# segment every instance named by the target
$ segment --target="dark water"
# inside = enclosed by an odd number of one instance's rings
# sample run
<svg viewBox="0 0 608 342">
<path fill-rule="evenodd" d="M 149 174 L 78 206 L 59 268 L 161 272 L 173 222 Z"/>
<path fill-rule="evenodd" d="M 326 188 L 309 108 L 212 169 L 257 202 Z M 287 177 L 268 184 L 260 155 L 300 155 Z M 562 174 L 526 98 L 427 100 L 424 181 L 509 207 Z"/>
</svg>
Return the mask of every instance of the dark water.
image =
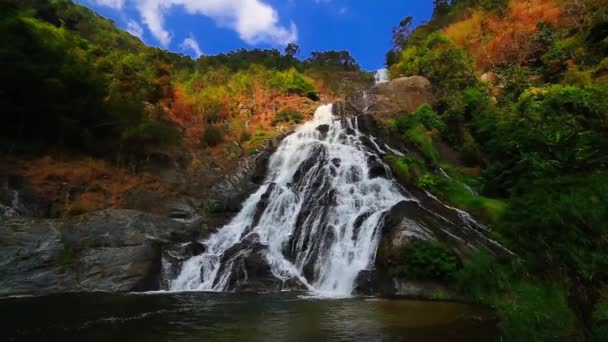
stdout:
<svg viewBox="0 0 608 342">
<path fill-rule="evenodd" d="M 307 299 L 292 293 L 269 295 L 183 293 L 177 294 L 119 295 L 96 294 L 76 295 L 61 295 L 33 298 L 14 298 L 0 300 L 0 341 L 32 340 L 37 341 L 426 341 L 491 341 L 495 335 L 495 323 L 487 309 L 465 304 L 405 300 L 353 299 Z"/>
</svg>

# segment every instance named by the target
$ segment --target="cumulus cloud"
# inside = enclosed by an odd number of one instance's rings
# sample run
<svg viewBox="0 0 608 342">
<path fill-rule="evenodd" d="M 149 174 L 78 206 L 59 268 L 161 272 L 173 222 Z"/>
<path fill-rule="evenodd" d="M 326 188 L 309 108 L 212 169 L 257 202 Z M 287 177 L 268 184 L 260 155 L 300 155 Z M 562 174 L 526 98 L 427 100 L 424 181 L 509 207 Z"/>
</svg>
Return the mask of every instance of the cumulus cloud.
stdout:
<svg viewBox="0 0 608 342">
<path fill-rule="evenodd" d="M 143 29 L 141 25 L 137 22 L 135 20 L 129 19 L 127 22 L 127 26 L 126 30 L 131 34 L 141 39 L 142 39 L 143 35 Z"/>
<path fill-rule="evenodd" d="M 184 50 L 188 50 L 188 49 L 194 52 L 195 53 L 195 57 L 197 58 L 203 54 L 203 53 L 196 39 L 192 33 L 190 33 L 189 37 L 183 40 L 183 41 L 180 45 L 180 47 Z"/>
<path fill-rule="evenodd" d="M 190 15 L 203 15 L 211 18 L 220 26 L 235 30 L 241 39 L 250 44 L 265 43 L 283 45 L 296 41 L 298 34 L 296 25 L 292 22 L 287 26 L 281 25 L 277 10 L 262 0 L 94 0 L 100 4 L 119 9 L 126 2 L 132 2 L 141 16 L 142 21 L 155 38 L 164 46 L 168 46 L 172 39 L 172 35 L 165 25 L 165 14 L 174 7 L 181 7 Z"/>
</svg>

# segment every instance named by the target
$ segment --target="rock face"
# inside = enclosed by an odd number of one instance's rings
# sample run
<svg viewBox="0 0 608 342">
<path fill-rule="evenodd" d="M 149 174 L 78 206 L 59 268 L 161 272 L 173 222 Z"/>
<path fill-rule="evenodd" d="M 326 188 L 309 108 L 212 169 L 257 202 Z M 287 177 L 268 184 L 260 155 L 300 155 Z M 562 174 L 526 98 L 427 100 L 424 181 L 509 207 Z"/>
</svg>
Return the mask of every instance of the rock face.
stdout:
<svg viewBox="0 0 608 342">
<path fill-rule="evenodd" d="M 250 234 L 249 236 L 237 244 L 228 249 L 221 257 L 221 268 L 231 268 L 229 279 L 227 281 L 226 291 L 247 292 L 275 292 L 285 290 L 299 290 L 306 288 L 299 280 L 294 278 L 285 280 L 278 279 L 273 274 L 270 266 L 265 256 L 265 252 L 269 247 L 260 242 L 258 234 Z M 220 274 L 224 272 L 220 268 Z"/>
<path fill-rule="evenodd" d="M 442 285 L 432 282 L 422 282 L 411 279 L 401 279 L 390 276 L 391 260 L 398 258 L 399 251 L 415 239 L 441 241 L 453 251 L 461 259 L 465 259 L 471 256 L 478 250 L 484 250 L 491 254 L 499 256 L 509 256 L 511 252 L 487 237 L 487 231 L 464 212 L 449 208 L 423 192 L 414 194 L 419 201 L 403 201 L 397 204 L 385 215 L 382 227 L 382 236 L 378 248 L 378 252 L 373 270 L 366 270 L 359 274 L 355 286 L 355 292 L 362 294 L 398 295 L 430 298 L 435 291 L 443 290 Z"/>
<path fill-rule="evenodd" d="M 158 290 L 161 264 L 161 257 L 163 249 L 178 242 L 194 241 L 199 235 L 200 230 L 170 219 L 154 215 L 128 210 L 106 210 L 71 219 L 55 220 L 12 217 L 0 219 L 0 224 L 3 232 L 0 236 L 0 295 L 39 294 L 62 292 L 98 291 L 116 292 Z"/>
<path fill-rule="evenodd" d="M 406 112 L 413 112 L 421 105 L 425 103 L 431 103 L 434 101 L 431 84 L 425 77 L 418 76 L 400 78 L 376 85 L 368 90 L 356 92 L 349 96 L 343 101 L 337 102 L 334 106 L 334 114 L 340 116 L 352 116 L 364 114 L 373 114 L 379 117 L 392 117 L 398 114 Z"/>
</svg>

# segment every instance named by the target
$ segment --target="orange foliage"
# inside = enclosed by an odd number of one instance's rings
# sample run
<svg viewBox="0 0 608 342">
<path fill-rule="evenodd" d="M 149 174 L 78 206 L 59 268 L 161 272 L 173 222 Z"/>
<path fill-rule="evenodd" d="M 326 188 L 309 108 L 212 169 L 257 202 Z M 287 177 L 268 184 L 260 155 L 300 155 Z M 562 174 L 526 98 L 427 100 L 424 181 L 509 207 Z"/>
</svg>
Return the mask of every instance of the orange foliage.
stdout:
<svg viewBox="0 0 608 342">
<path fill-rule="evenodd" d="M 475 59 L 479 69 L 486 70 L 493 65 L 506 62 L 522 64 L 533 51 L 534 47 L 533 35 L 537 30 L 537 23 L 544 22 L 555 27 L 560 27 L 560 22 L 563 6 L 555 0 L 511 0 L 507 12 L 503 17 L 490 13 L 484 13 L 479 10 L 472 11 L 466 18 L 455 23 L 446 28 L 443 33 L 457 45 L 468 50 Z"/>
<path fill-rule="evenodd" d="M 168 114 L 170 119 L 182 129 L 184 136 L 184 141 L 190 146 L 195 146 L 198 142 L 201 135 L 204 129 L 204 120 L 200 116 L 195 114 L 190 101 L 187 97 L 186 92 L 181 86 L 176 86 L 173 90 L 173 96 L 174 100 L 171 109 Z"/>
<path fill-rule="evenodd" d="M 103 161 L 90 158 L 68 159 L 47 156 L 31 160 L 4 160 L 4 165 L 11 165 L 11 169 L 1 171 L 10 174 L 19 174 L 25 176 L 30 181 L 33 191 L 50 200 L 63 214 L 72 215 L 107 208 L 117 208 L 122 206 L 124 197 L 129 191 L 134 189 L 161 190 L 161 185 L 157 180 L 148 174 L 133 174 L 124 169 L 115 167 Z"/>
</svg>

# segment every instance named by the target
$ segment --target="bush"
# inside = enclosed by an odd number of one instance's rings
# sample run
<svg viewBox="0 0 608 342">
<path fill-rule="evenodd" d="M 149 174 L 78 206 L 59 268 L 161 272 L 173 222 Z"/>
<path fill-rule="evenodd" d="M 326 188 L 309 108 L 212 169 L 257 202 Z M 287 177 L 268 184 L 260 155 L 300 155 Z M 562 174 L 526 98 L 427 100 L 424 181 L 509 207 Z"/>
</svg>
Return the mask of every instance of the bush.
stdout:
<svg viewBox="0 0 608 342">
<path fill-rule="evenodd" d="M 436 181 L 434 177 L 430 174 L 426 174 L 424 175 L 418 179 L 418 186 L 423 189 L 430 191 L 434 190 L 436 185 Z"/>
<path fill-rule="evenodd" d="M 390 167 L 392 172 L 400 183 L 404 185 L 418 186 L 418 179 L 422 174 L 425 169 L 424 166 L 424 162 L 414 157 L 407 156 L 403 157 L 393 156 L 387 156 L 383 159 Z"/>
<path fill-rule="evenodd" d="M 505 211 L 506 205 L 503 201 L 496 199 L 488 198 L 475 193 L 467 186 L 463 183 L 453 178 L 441 177 L 437 177 L 432 189 L 434 194 L 449 204 L 456 207 L 471 213 L 487 222 L 497 222 Z"/>
<path fill-rule="evenodd" d="M 250 140 L 251 140 L 252 136 L 250 132 L 247 131 L 243 131 L 240 136 L 240 142 L 246 142 Z"/>
<path fill-rule="evenodd" d="M 411 128 L 421 124 L 428 130 L 433 130 L 442 131 L 445 129 L 445 125 L 441 119 L 429 104 L 422 104 L 417 110 L 410 114 L 402 115 L 395 120 L 395 124 L 398 129 L 402 132 L 404 132 Z"/>
<path fill-rule="evenodd" d="M 129 144 L 131 148 L 141 147 L 147 144 L 154 145 L 173 144 L 179 142 L 179 133 L 175 127 L 166 123 L 148 119 L 133 128 L 126 130 L 123 134 L 123 140 Z"/>
<path fill-rule="evenodd" d="M 274 120 L 273 121 L 273 125 L 280 123 L 288 122 L 292 121 L 296 123 L 301 123 L 303 119 L 303 115 L 299 112 L 295 110 L 291 109 L 286 109 L 277 113 Z"/>
<path fill-rule="evenodd" d="M 520 256 L 525 257 L 532 269 L 540 273 L 563 272 L 568 274 L 574 272 L 584 278 L 591 279 L 608 269 L 608 228 L 608 172 L 598 174 L 579 176 L 566 176 L 544 179 L 529 183 L 521 194 L 513 199 L 497 228 L 501 234 Z"/>
<path fill-rule="evenodd" d="M 472 259 L 465 261 L 463 267 L 454 275 L 458 291 L 470 300 L 481 301 L 491 305 L 495 309 L 499 319 L 500 336 L 501 340 L 510 341 L 564 341 L 573 339 L 574 325 L 574 315 L 568 307 L 566 299 L 566 292 L 561 288 L 553 285 L 549 286 L 526 280 L 522 262 L 517 260 L 500 263 L 491 255 L 484 253 L 478 253 Z"/>
<path fill-rule="evenodd" d="M 218 145 L 223 142 L 223 134 L 220 128 L 219 128 L 215 126 L 209 126 L 204 132 L 200 139 L 201 143 L 202 146 L 209 147 L 214 147 Z"/>
<path fill-rule="evenodd" d="M 393 275 L 421 280 L 430 280 L 445 281 L 451 279 L 460 266 L 458 259 L 448 248 L 438 241 L 413 240 L 401 249 L 396 264 L 392 267 L 391 272 Z"/>
<path fill-rule="evenodd" d="M 608 341 L 608 298 L 605 298 L 597 304 L 593 316 L 593 337 L 592 341 L 596 342 L 604 341 Z M 608 288 L 603 291 L 608 294 Z"/>
<path fill-rule="evenodd" d="M 563 83 L 568 85 L 583 86 L 589 86 L 592 84 L 592 80 L 591 71 L 584 71 L 578 70 L 578 68 L 574 66 L 569 68 L 565 73 Z"/>
<path fill-rule="evenodd" d="M 301 95 L 308 97 L 313 100 L 319 100 L 319 95 L 318 91 L 314 85 L 314 81 L 311 79 L 301 74 L 294 69 L 283 72 L 275 72 L 270 75 L 269 85 L 273 88 L 283 92 Z"/>
<path fill-rule="evenodd" d="M 433 140 L 432 138 L 422 124 L 417 125 L 407 130 L 405 136 L 413 143 L 419 147 L 425 157 L 435 165 L 438 161 L 439 155 L 433 145 Z"/>
</svg>

